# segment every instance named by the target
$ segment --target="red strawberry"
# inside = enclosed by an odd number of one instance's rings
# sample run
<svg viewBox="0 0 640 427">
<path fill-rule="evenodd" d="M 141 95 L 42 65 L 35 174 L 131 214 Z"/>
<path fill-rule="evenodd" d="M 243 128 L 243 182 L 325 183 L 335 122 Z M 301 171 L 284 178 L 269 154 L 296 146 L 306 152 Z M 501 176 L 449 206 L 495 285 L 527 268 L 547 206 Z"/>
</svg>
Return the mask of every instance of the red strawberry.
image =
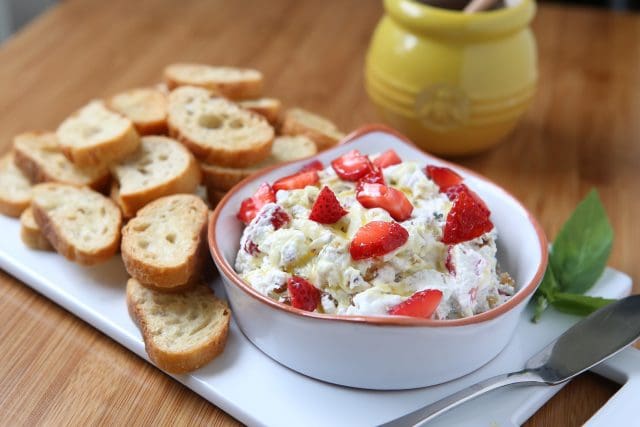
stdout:
<svg viewBox="0 0 640 427">
<path fill-rule="evenodd" d="M 415 293 L 406 300 L 388 310 L 388 313 L 394 315 L 399 315 L 423 318 L 429 318 L 437 308 L 442 298 L 442 294 L 441 290 L 430 289 L 421 291 Z"/>
<path fill-rule="evenodd" d="M 409 218 L 413 210 L 412 204 L 402 192 L 394 188 L 379 184 L 361 183 L 357 189 L 356 197 L 360 204 L 366 208 L 373 208 L 377 207 L 385 209 L 396 221 L 403 221 Z"/>
<path fill-rule="evenodd" d="M 273 187 L 274 191 L 283 190 L 287 190 L 302 189 L 309 185 L 313 185 L 319 181 L 319 177 L 317 171 L 311 170 L 297 173 L 280 179 L 274 182 Z"/>
<path fill-rule="evenodd" d="M 282 207 L 276 206 L 271 215 L 271 223 L 276 230 L 280 228 L 286 224 L 290 221 L 290 217 Z"/>
<path fill-rule="evenodd" d="M 461 183 L 460 188 L 456 189 L 457 194 L 452 207 L 448 214 L 444 228 L 442 242 L 446 244 L 455 244 L 474 239 L 493 229 L 493 225 L 490 219 L 490 211 L 479 197 L 465 186 Z"/>
<path fill-rule="evenodd" d="M 394 250 L 405 244 L 409 236 L 408 232 L 399 224 L 394 222 L 376 221 L 372 221 L 361 227 L 356 233 L 350 245 L 350 252 L 352 259 L 359 260 L 381 256 Z"/>
<path fill-rule="evenodd" d="M 393 165 L 400 164 L 402 161 L 395 151 L 393 149 L 389 149 L 377 157 L 373 162 L 374 165 L 382 169 Z"/>
<path fill-rule="evenodd" d="M 256 192 L 253 196 L 242 201 L 240 208 L 236 216 L 240 220 L 245 224 L 249 224 L 265 204 L 275 202 L 275 191 L 266 183 L 261 184 Z"/>
<path fill-rule="evenodd" d="M 446 192 L 448 188 L 459 184 L 463 181 L 462 177 L 452 170 L 446 167 L 441 167 L 430 165 L 426 166 L 426 173 L 427 177 L 434 181 L 438 185 L 441 192 Z"/>
<path fill-rule="evenodd" d="M 310 214 L 308 218 L 322 224 L 332 224 L 336 222 L 341 218 L 348 213 L 340 204 L 332 190 L 326 186 L 323 187 L 315 201 Z"/>
<path fill-rule="evenodd" d="M 259 253 L 260 253 L 260 251 L 256 243 L 248 239 L 245 243 L 244 248 L 245 252 L 249 253 L 251 255 L 255 255 Z"/>
<path fill-rule="evenodd" d="M 312 170 L 319 171 L 324 169 L 324 168 L 323 164 L 318 160 L 314 160 L 310 162 L 302 166 L 302 167 L 299 172 L 301 172 L 314 171 Z"/>
<path fill-rule="evenodd" d="M 449 272 L 454 275 L 456 274 L 455 266 L 452 261 L 452 254 L 453 246 L 448 246 L 447 249 L 447 256 L 445 260 L 445 266 L 448 271 Z"/>
<path fill-rule="evenodd" d="M 488 209 L 486 205 L 479 195 L 470 189 L 464 184 L 459 184 L 454 186 L 447 189 L 446 194 L 450 201 L 455 201 L 461 192 L 465 193 L 472 197 L 480 204 L 486 209 Z"/>
<path fill-rule="evenodd" d="M 367 183 L 380 184 L 384 185 L 385 183 L 384 177 L 382 172 L 380 168 L 374 166 L 371 171 L 361 178 L 358 182 L 356 191 L 360 191 L 363 183 Z"/>
<path fill-rule="evenodd" d="M 358 150 L 353 150 L 332 161 L 331 164 L 337 175 L 344 180 L 351 181 L 357 181 L 364 176 L 373 170 L 373 166 L 367 156 L 362 155 Z"/>
<path fill-rule="evenodd" d="M 289 294 L 291 298 L 291 304 L 293 307 L 308 311 L 314 311 L 320 302 L 320 293 L 318 289 L 306 280 L 298 276 L 293 276 L 288 279 L 287 286 Z"/>
</svg>

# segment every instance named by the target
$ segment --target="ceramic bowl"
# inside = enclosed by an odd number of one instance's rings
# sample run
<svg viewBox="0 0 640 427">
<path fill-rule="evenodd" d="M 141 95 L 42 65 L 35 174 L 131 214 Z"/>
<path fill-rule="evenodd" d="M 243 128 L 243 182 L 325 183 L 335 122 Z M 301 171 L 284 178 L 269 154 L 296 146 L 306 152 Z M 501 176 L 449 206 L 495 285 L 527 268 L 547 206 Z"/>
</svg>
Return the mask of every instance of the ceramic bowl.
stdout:
<svg viewBox="0 0 640 427">
<path fill-rule="evenodd" d="M 522 312 L 542 279 L 547 260 L 547 241 L 538 223 L 517 200 L 496 185 L 468 170 L 423 153 L 402 136 L 389 128 L 372 124 L 349 135 L 342 144 L 315 156 L 326 165 L 334 158 L 352 149 L 371 154 L 393 147 L 401 158 L 426 164 L 447 165 L 464 177 L 466 183 L 482 197 L 492 212 L 491 218 L 498 230 L 498 259 L 503 270 L 508 271 L 516 281 L 518 290 L 510 300 L 487 312 L 467 318 L 454 320 L 436 320 L 401 317 L 327 315 L 303 311 L 277 302 L 255 291 L 236 274 L 233 267 L 244 227 L 235 216 L 243 199 L 251 196 L 259 185 L 296 172 L 309 159 L 278 166 L 247 179 L 232 189 L 218 205 L 210 222 L 208 237 L 212 257 L 221 275 L 235 320 L 248 339 L 271 358 L 300 373 L 328 382 L 353 387 L 385 390 L 418 388 L 442 383 L 462 376 L 477 369 L 492 359 L 505 347 L 512 335 Z"/>
</svg>

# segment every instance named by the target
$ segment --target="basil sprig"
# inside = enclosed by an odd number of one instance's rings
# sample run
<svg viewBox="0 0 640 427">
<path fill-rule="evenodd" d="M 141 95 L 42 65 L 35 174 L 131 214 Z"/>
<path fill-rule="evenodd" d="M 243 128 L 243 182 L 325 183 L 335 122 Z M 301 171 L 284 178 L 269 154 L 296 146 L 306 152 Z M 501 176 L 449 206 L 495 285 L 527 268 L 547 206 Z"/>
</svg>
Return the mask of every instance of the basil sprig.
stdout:
<svg viewBox="0 0 640 427">
<path fill-rule="evenodd" d="M 537 322 L 544 311 L 550 305 L 562 312 L 585 316 L 614 300 L 584 295 L 595 283 L 603 273 L 610 254 L 613 240 L 613 231 L 604 208 L 595 188 L 580 203 L 560 231 L 550 251 L 549 262 L 543 280 L 534 297 L 535 307 L 533 321 Z"/>
</svg>

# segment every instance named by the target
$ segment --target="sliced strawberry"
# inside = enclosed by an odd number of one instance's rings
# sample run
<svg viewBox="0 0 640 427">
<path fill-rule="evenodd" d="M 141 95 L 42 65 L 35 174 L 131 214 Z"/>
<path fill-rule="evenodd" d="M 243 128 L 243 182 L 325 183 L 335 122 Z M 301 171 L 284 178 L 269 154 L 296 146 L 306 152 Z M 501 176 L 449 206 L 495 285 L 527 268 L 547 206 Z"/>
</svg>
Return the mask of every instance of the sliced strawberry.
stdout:
<svg viewBox="0 0 640 427">
<path fill-rule="evenodd" d="M 465 193 L 473 198 L 481 205 L 486 209 L 488 209 L 486 205 L 479 195 L 470 189 L 464 184 L 459 184 L 448 188 L 446 192 L 447 197 L 452 201 L 456 200 L 460 193 Z"/>
<path fill-rule="evenodd" d="M 490 219 L 490 211 L 479 197 L 465 186 L 462 184 L 457 188 L 453 205 L 448 214 L 444 228 L 442 242 L 446 244 L 455 244 L 474 239 L 493 229 L 493 225 Z"/>
<path fill-rule="evenodd" d="M 392 315 L 399 315 L 423 318 L 429 318 L 437 308 L 442 298 L 442 294 L 441 290 L 430 289 L 421 291 L 415 293 L 406 300 L 388 310 L 388 313 Z"/>
<path fill-rule="evenodd" d="M 275 203 L 275 192 L 269 184 L 263 182 L 259 187 L 255 194 L 253 196 L 242 201 L 240 208 L 236 216 L 239 220 L 248 225 L 258 213 L 262 207 L 268 203 Z"/>
<path fill-rule="evenodd" d="M 428 165 L 426 168 L 426 173 L 427 177 L 434 181 L 438 185 L 441 192 L 445 192 L 451 187 L 459 184 L 463 181 L 462 177 L 452 170 L 446 167 L 440 167 L 432 165 Z"/>
<path fill-rule="evenodd" d="M 363 183 L 359 185 L 356 195 L 357 200 L 366 208 L 373 208 L 377 207 L 385 209 L 396 221 L 403 221 L 409 218 L 413 210 L 412 204 L 402 192 L 394 188 L 379 184 Z"/>
<path fill-rule="evenodd" d="M 452 258 L 452 254 L 453 246 L 448 246 L 447 249 L 447 255 L 445 261 L 445 266 L 449 273 L 453 274 L 454 276 L 456 273 L 455 266 L 453 263 Z"/>
<path fill-rule="evenodd" d="M 359 191 L 363 183 L 367 183 L 380 184 L 385 185 L 384 177 L 381 169 L 375 166 L 373 166 L 372 170 L 361 178 L 358 182 L 357 187 L 357 191 Z"/>
<path fill-rule="evenodd" d="M 348 213 L 341 205 L 332 190 L 326 186 L 323 187 L 315 201 L 308 218 L 319 223 L 326 224 L 332 224 L 336 222 L 341 218 Z"/>
<path fill-rule="evenodd" d="M 314 160 L 310 162 L 302 166 L 302 167 L 299 172 L 315 171 L 319 171 L 324 169 L 324 167 L 322 163 L 318 160 Z"/>
<path fill-rule="evenodd" d="M 270 221 L 276 231 L 278 229 L 290 221 L 290 217 L 282 207 L 276 206 L 271 215 Z"/>
<path fill-rule="evenodd" d="M 361 227 L 356 233 L 350 245 L 350 251 L 351 257 L 355 260 L 360 260 L 384 255 L 396 249 L 405 244 L 409 236 L 408 232 L 399 224 L 394 222 L 376 221 L 372 221 Z"/>
<path fill-rule="evenodd" d="M 373 166 L 369 159 L 357 150 L 353 150 L 332 161 L 331 164 L 336 173 L 341 179 L 349 181 L 357 181 L 364 176 L 373 170 Z"/>
<path fill-rule="evenodd" d="M 310 170 L 297 173 L 280 179 L 274 182 L 273 187 L 274 191 L 283 190 L 287 190 L 302 189 L 309 185 L 315 185 L 319 180 L 318 172 L 314 170 Z"/>
<path fill-rule="evenodd" d="M 246 252 L 251 255 L 255 255 L 259 253 L 260 253 L 260 251 L 256 243 L 248 239 L 245 243 L 244 248 L 245 252 Z"/>
<path fill-rule="evenodd" d="M 393 149 L 389 149 L 383 153 L 373 160 L 373 164 L 378 167 L 382 169 L 393 165 L 400 164 L 402 161 L 395 151 Z"/>
<path fill-rule="evenodd" d="M 314 311 L 320 302 L 320 291 L 308 281 L 298 276 L 293 276 L 288 279 L 287 286 L 291 300 L 291 304 L 293 307 L 308 311 Z"/>
</svg>

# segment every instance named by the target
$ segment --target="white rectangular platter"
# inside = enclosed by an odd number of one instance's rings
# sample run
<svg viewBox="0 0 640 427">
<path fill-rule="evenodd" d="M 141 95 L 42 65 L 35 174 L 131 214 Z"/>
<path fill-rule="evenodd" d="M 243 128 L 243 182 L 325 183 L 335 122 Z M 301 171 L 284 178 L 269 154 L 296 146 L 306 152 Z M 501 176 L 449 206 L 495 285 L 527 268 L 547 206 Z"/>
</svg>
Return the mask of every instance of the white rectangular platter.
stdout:
<svg viewBox="0 0 640 427">
<path fill-rule="evenodd" d="M 370 391 L 337 386 L 311 379 L 282 366 L 265 355 L 250 343 L 233 322 L 225 352 L 209 365 L 189 375 L 179 375 L 174 378 L 245 424 L 252 425 L 295 426 L 303 423 L 307 426 L 369 426 L 388 421 L 476 382 L 499 373 L 520 369 L 528 358 L 574 323 L 578 319 L 549 310 L 538 325 L 530 322 L 531 312 L 525 311 L 513 339 L 501 354 L 479 370 L 462 378 L 442 385 L 409 391 Z M 112 338 L 142 358 L 148 360 L 140 333 L 127 313 L 124 290 L 127 276 L 120 258 L 116 258 L 100 266 L 89 268 L 70 263 L 57 254 L 28 250 L 19 239 L 19 221 L 0 216 L 0 228 L 4 237 L 0 240 L 0 267 L 34 289 Z M 433 426 L 505 426 L 520 425 L 558 391 L 559 387 L 522 387 L 508 390 L 499 390 L 467 404 L 436 420 Z M 633 407 L 626 404 L 627 399 L 640 392 L 640 351 L 628 349 L 597 369 L 601 373 L 626 386 L 592 419 L 593 425 L 617 425 L 611 420 L 625 420 Z M 609 268 L 593 290 L 593 294 L 617 298 L 629 294 L 632 280 L 626 275 Z M 217 294 L 224 296 L 224 289 L 217 277 L 212 284 Z M 302 395 L 292 405 L 291 398 Z"/>
</svg>

